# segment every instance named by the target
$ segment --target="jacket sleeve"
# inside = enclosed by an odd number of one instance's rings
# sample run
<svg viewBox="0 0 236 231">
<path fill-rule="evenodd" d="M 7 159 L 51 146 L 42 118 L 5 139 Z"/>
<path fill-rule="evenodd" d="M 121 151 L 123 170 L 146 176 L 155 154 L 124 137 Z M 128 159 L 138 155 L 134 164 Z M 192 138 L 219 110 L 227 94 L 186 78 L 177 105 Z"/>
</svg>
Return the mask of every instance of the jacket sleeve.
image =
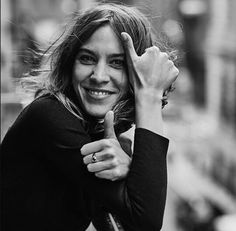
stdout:
<svg viewBox="0 0 236 231">
<path fill-rule="evenodd" d="M 107 210 L 118 216 L 125 230 L 130 230 L 143 231 L 147 230 L 152 231 L 161 230 L 166 197 L 167 179 L 166 154 L 169 140 L 146 129 L 139 128 L 135 130 L 134 149 L 132 162 L 129 173 L 126 179 L 122 181 L 111 182 L 106 180 L 98 179 L 92 176 L 90 178 L 89 190 L 96 201 L 105 206 Z"/>
</svg>

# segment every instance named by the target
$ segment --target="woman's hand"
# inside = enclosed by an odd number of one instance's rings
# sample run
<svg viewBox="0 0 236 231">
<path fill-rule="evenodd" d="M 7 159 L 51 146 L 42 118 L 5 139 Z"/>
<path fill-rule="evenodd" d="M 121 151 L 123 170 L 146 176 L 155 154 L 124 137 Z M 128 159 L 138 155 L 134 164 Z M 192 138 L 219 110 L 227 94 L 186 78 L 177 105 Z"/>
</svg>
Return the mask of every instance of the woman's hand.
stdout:
<svg viewBox="0 0 236 231">
<path fill-rule="evenodd" d="M 135 98 L 135 119 L 136 127 L 144 128 L 161 135 L 163 135 L 163 122 L 161 108 L 162 110 L 162 102 L 165 96 L 165 92 L 170 88 L 171 84 L 175 81 L 177 77 L 179 72 L 172 61 L 169 58 L 167 53 L 161 52 L 159 48 L 155 46 L 146 49 L 146 51 L 140 56 L 138 56 L 134 48 L 132 40 L 128 33 L 122 32 L 121 35 L 123 39 L 127 60 L 129 79 L 132 86 L 133 86 Z"/>
<path fill-rule="evenodd" d="M 144 91 L 146 90 L 162 98 L 163 94 L 171 85 L 176 79 L 179 73 L 179 71 L 172 61 L 169 58 L 168 54 L 164 52 L 161 52 L 159 48 L 155 46 L 150 47 L 146 49 L 143 55 L 138 56 L 134 48 L 132 39 L 128 33 L 122 32 L 122 36 L 126 50 L 127 59 L 129 74 L 130 81 L 134 89 L 135 94 L 140 91 Z"/>
<path fill-rule="evenodd" d="M 87 166 L 88 171 L 96 174 L 94 175 L 100 178 L 112 180 L 112 181 L 119 180 L 126 177 L 129 171 L 129 167 L 131 162 L 131 159 L 128 154 L 124 152 L 116 136 L 113 125 L 114 115 L 112 111 L 109 111 L 106 115 L 104 121 L 104 129 L 105 135 L 104 139 L 89 143 L 85 145 L 81 148 L 81 154 L 84 155 L 83 161 Z"/>
</svg>

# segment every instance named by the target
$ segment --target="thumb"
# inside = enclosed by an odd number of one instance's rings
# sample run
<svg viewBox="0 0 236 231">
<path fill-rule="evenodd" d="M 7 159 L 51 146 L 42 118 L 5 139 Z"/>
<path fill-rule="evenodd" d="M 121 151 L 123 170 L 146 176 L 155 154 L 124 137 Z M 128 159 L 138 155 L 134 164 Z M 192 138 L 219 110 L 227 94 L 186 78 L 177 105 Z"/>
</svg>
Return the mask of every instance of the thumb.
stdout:
<svg viewBox="0 0 236 231">
<path fill-rule="evenodd" d="M 114 112 L 112 111 L 108 111 L 105 116 L 104 121 L 104 137 L 107 138 L 115 138 L 116 140 L 116 135 L 114 129 Z"/>
<path fill-rule="evenodd" d="M 131 60 L 134 60 L 138 58 L 138 56 L 135 50 L 132 39 L 128 33 L 124 32 L 121 33 L 121 34 L 125 48 L 126 48 L 126 53 L 127 51 L 128 56 L 130 56 Z"/>
</svg>

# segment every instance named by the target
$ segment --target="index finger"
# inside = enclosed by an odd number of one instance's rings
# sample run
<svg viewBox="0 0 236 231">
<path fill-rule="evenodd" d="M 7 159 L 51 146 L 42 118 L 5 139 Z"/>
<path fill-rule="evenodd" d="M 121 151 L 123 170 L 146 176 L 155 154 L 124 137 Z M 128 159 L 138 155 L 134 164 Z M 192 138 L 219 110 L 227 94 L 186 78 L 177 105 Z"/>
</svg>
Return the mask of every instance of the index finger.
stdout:
<svg viewBox="0 0 236 231">
<path fill-rule="evenodd" d="M 105 145 L 106 147 L 106 143 L 105 139 L 101 139 L 103 140 L 100 140 L 88 143 L 82 146 L 81 150 L 80 148 L 81 154 L 85 156 L 95 152 L 97 152 L 101 151 L 104 147 Z"/>
<path fill-rule="evenodd" d="M 134 60 L 138 58 L 138 56 L 134 48 L 133 42 L 132 39 L 128 33 L 124 32 L 121 33 L 121 34 L 123 41 L 124 45 L 126 49 L 127 54 L 129 55 L 132 60 Z"/>
</svg>

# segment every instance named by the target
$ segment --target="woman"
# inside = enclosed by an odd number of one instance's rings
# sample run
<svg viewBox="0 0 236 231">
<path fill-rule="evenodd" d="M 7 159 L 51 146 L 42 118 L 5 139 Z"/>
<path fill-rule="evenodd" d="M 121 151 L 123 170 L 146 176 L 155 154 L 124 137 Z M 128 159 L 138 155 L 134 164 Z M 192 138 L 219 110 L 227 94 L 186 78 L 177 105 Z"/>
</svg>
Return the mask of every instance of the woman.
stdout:
<svg viewBox="0 0 236 231">
<path fill-rule="evenodd" d="M 135 8 L 114 4 L 100 4 L 76 16 L 73 26 L 59 42 L 51 54 L 50 71 L 29 79 L 31 85 L 36 83 L 36 99 L 24 109 L 6 135 L 1 146 L 2 170 L 2 226 L 6 230 L 86 230 L 91 221 L 98 230 L 107 230 L 106 216 L 110 217 L 109 222 L 113 222 L 116 216 L 124 230 L 161 230 L 166 194 L 166 155 L 169 141 L 163 136 L 163 124 L 161 112 L 166 93 L 178 74 L 178 70 L 165 51 L 155 46 L 149 23 L 145 17 Z M 117 137 L 130 128 L 134 122 L 136 126 L 132 162 L 121 146 Z"/>
</svg>

